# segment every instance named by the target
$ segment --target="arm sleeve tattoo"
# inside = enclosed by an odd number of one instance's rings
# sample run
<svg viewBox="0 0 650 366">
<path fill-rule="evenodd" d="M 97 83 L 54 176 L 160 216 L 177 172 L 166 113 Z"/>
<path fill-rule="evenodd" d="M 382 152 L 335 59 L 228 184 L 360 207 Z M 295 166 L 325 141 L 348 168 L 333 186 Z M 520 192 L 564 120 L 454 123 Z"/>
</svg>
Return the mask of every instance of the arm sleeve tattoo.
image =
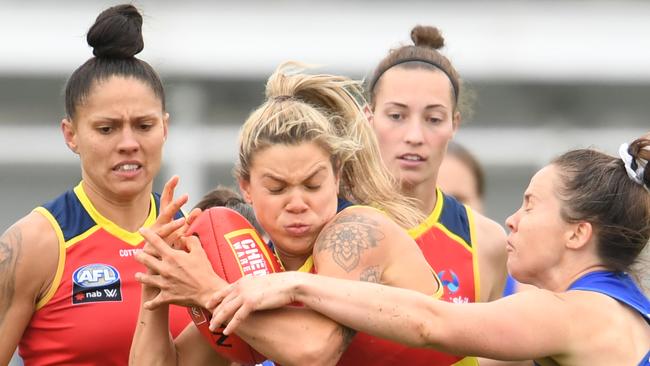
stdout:
<svg viewBox="0 0 650 366">
<path fill-rule="evenodd" d="M 22 235 L 20 230 L 16 227 L 12 227 L 5 232 L 0 238 L 0 326 L 4 321 L 6 313 L 12 303 L 15 292 L 15 283 L 16 265 L 19 259 L 22 242 Z"/>
</svg>

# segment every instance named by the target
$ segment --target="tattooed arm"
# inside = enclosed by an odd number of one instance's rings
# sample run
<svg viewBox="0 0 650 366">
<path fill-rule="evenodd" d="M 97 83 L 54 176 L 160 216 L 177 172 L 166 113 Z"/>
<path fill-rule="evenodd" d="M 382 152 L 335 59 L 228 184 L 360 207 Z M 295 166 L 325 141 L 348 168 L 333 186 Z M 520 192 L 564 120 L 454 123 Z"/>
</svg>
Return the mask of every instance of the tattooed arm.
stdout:
<svg viewBox="0 0 650 366">
<path fill-rule="evenodd" d="M 380 212 L 370 208 L 354 207 L 344 211 L 325 227 L 318 238 L 314 250 L 314 262 L 320 275 L 379 283 L 413 289 L 428 295 L 434 294 L 438 289 L 438 282 L 417 245 L 402 229 Z M 230 321 L 225 332 L 229 334 L 233 331 L 238 332 L 241 326 L 251 322 L 254 317 L 263 312 L 254 312 L 259 309 L 273 309 L 293 302 L 295 286 L 303 274 L 289 272 L 255 278 L 246 277 L 218 291 L 213 299 L 214 304 L 222 303 L 215 311 L 212 323 L 216 325 L 226 320 Z M 338 344 L 338 354 L 342 354 L 354 334 L 349 328 L 336 324 L 342 337 Z M 345 304 L 339 304 L 340 308 L 345 309 Z"/>
<path fill-rule="evenodd" d="M 0 236 L 0 340 L 0 364 L 8 364 L 16 347 L 35 310 L 35 306 L 40 298 L 47 290 L 55 274 L 58 258 L 58 242 L 53 229 L 44 217 L 37 213 L 31 213 L 12 226 Z"/>
<path fill-rule="evenodd" d="M 381 212 L 367 207 L 351 207 L 338 214 L 335 219 L 324 227 L 316 241 L 313 251 L 314 263 L 318 273 L 322 275 L 347 279 L 375 282 L 412 289 L 428 294 L 434 294 L 437 289 L 437 281 L 416 244 L 405 231 Z M 268 335 L 273 334 L 272 338 L 276 343 L 283 339 L 287 340 L 279 350 L 285 355 L 296 352 L 295 341 L 300 338 L 301 344 L 306 344 L 311 356 L 297 364 L 333 364 L 337 362 L 354 336 L 354 331 L 319 315 L 308 309 L 286 307 L 275 310 L 252 313 L 238 325 L 236 333 L 259 351 L 273 359 L 270 353 L 264 351 L 269 344 Z M 278 347 L 273 347 L 268 351 L 277 352 Z M 282 364 L 288 363 L 277 359 Z M 258 296 L 265 291 L 257 292 Z"/>
<path fill-rule="evenodd" d="M 334 277 L 380 283 L 386 285 L 412 289 L 432 296 L 438 289 L 438 282 L 416 243 L 408 236 L 407 232 L 379 211 L 368 207 L 356 206 L 343 211 L 321 232 L 314 249 L 314 262 L 319 274 Z"/>
</svg>

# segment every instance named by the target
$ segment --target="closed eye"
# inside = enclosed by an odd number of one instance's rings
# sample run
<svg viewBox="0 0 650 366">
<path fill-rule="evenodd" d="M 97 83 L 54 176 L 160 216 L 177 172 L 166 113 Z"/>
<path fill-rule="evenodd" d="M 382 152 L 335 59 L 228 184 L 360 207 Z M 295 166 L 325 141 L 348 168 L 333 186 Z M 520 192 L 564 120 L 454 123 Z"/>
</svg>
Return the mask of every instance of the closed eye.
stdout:
<svg viewBox="0 0 650 366">
<path fill-rule="evenodd" d="M 272 188 L 267 188 L 269 192 L 273 194 L 277 194 L 282 193 L 282 192 L 284 189 L 284 187 L 274 187 Z"/>
</svg>

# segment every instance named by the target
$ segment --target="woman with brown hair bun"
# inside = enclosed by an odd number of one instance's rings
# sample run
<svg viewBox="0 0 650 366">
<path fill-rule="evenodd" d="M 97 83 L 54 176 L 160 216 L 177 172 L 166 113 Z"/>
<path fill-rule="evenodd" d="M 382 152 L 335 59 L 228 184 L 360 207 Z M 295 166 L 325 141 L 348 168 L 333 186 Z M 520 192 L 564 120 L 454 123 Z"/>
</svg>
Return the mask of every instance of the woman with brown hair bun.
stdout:
<svg viewBox="0 0 650 366">
<path fill-rule="evenodd" d="M 379 63 L 369 81 L 367 91 L 371 109 L 370 122 L 378 139 L 383 160 L 395 178 L 399 180 L 402 193 L 416 200 L 419 210 L 427 218 L 408 230 L 443 283 L 443 300 L 458 303 L 495 300 L 501 296 L 506 276 L 505 233 L 500 225 L 461 203 L 437 188 L 439 169 L 449 143 L 460 126 L 467 98 L 460 76 L 449 59 L 440 51 L 446 43 L 438 27 L 416 26 L 411 31 L 412 44 L 392 49 Z M 476 360 L 424 350 L 406 350 L 400 345 L 359 334 L 351 344 L 348 353 L 341 358 L 349 364 L 368 363 L 375 365 L 389 365 L 392 361 L 413 365 L 427 365 L 476 364 Z"/>
</svg>

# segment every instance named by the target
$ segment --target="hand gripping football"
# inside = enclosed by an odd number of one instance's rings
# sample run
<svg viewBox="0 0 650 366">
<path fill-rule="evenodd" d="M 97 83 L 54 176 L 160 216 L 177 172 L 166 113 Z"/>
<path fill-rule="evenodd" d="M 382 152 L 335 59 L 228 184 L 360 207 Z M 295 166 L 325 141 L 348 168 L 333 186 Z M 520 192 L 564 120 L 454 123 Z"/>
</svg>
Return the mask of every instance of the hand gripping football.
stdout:
<svg viewBox="0 0 650 366">
<path fill-rule="evenodd" d="M 234 282 L 243 276 L 251 275 L 256 276 L 282 271 L 282 267 L 272 251 L 267 246 L 250 223 L 236 211 L 223 207 L 212 207 L 199 215 L 188 229 L 188 234 L 198 236 L 216 274 L 229 283 Z M 195 324 L 201 333 L 219 354 L 233 361 L 243 364 L 255 364 L 267 359 L 234 334 L 227 336 L 223 335 L 223 326 L 213 333 L 208 329 L 211 313 L 200 307 L 194 306 L 187 308 Z"/>
</svg>

